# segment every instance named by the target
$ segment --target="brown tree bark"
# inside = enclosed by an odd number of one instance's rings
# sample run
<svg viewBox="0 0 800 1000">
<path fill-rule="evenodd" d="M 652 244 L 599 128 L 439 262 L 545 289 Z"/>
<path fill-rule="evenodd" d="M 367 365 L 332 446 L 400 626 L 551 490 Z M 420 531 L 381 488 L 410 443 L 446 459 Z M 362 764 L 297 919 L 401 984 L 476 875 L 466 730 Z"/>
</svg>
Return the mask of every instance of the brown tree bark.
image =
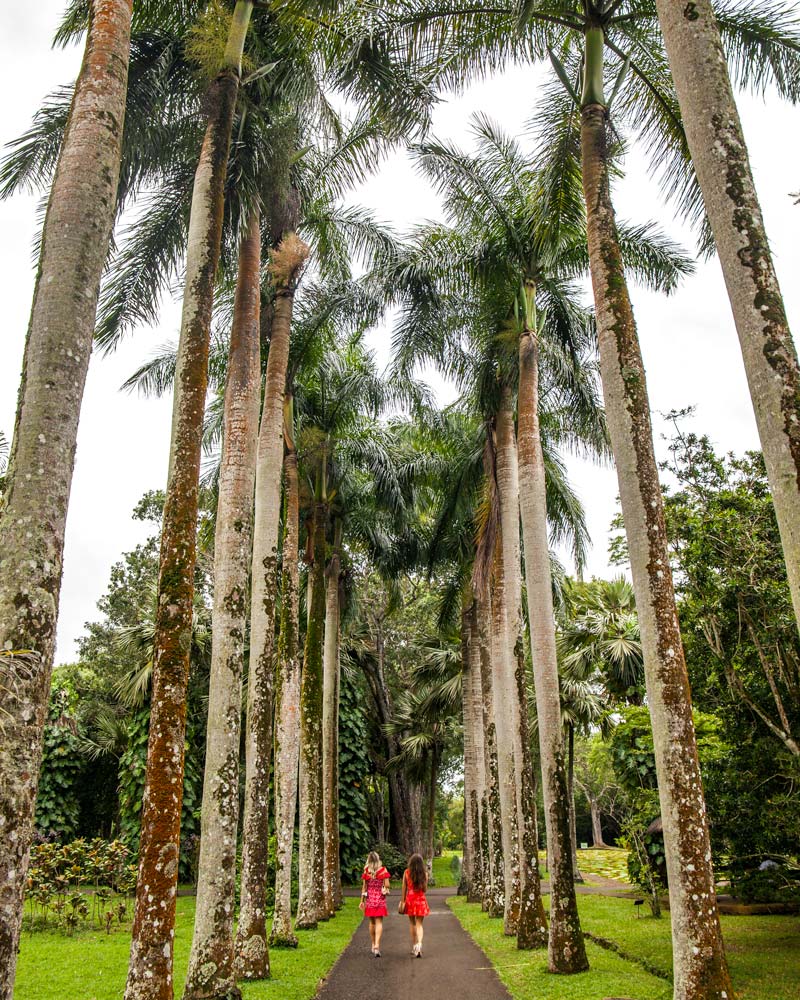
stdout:
<svg viewBox="0 0 800 1000">
<path fill-rule="evenodd" d="M 795 615 L 800 625 L 800 368 L 770 250 L 717 22 L 710 0 L 657 0 L 656 5 L 691 156 L 716 244 L 739 339 L 781 537 Z"/>
<path fill-rule="evenodd" d="M 324 487 L 319 489 L 319 481 L 324 481 L 325 469 L 318 473 L 318 487 L 314 510 L 313 537 L 313 559 L 311 567 L 311 590 L 301 684 L 300 717 L 300 828 L 299 851 L 299 897 L 295 925 L 297 929 L 311 929 L 331 915 L 324 908 L 323 884 L 324 874 L 324 828 L 322 752 L 323 652 L 325 617 L 325 561 L 328 509 Z"/>
<path fill-rule="evenodd" d="M 292 928 L 291 913 L 291 875 L 296 808 L 298 794 L 300 667 L 298 643 L 299 619 L 299 494 L 297 455 L 294 444 L 294 420 L 291 394 L 287 394 L 285 409 L 285 424 L 286 452 L 284 460 L 285 493 L 284 534 L 282 557 L 281 619 L 275 670 L 275 743 L 273 779 L 275 798 L 276 856 L 275 901 L 270 943 L 273 947 L 296 947 L 298 942 Z"/>
<path fill-rule="evenodd" d="M 491 617 L 492 683 L 500 810 L 502 849 L 502 869 L 504 900 L 504 935 L 511 936 L 516 935 L 520 912 L 519 821 L 514 749 L 515 703 L 516 697 L 515 682 L 516 664 L 513 660 L 513 649 L 509 650 L 507 599 L 502 550 L 502 532 L 506 525 L 498 527 L 498 534 L 493 563 Z M 498 480 L 502 460 L 498 457 Z M 498 481 L 498 494 L 504 489 Z"/>
<path fill-rule="evenodd" d="M 260 211 L 252 210 L 240 247 L 223 416 L 223 446 L 220 469 L 214 553 L 214 593 L 205 770 L 201 818 L 201 832 L 195 924 L 184 995 L 185 1000 L 225 1000 L 241 996 L 234 975 L 234 922 L 239 802 L 239 769 L 242 681 L 244 658 L 248 591 L 252 548 L 253 500 L 261 383 L 260 356 L 261 242 Z"/>
<path fill-rule="evenodd" d="M 93 0 L 82 68 L 78 77 L 44 221 L 35 290 L 25 347 L 15 426 L 0 518 L 0 651 L 31 651 L 23 657 L 5 656 L 0 662 L 0 686 L 4 701 L 0 724 L 3 759 L 0 763 L 0 939 L 0 997 L 9 1000 L 13 992 L 22 910 L 54 653 L 62 570 L 65 525 L 73 473 L 79 419 L 92 344 L 100 281 L 116 209 L 130 52 L 131 0 Z"/>
<path fill-rule="evenodd" d="M 525 556 L 525 566 L 544 803 L 549 822 L 548 867 L 551 885 L 550 928 L 548 962 L 551 972 L 573 973 L 589 968 L 578 912 L 573 879 L 570 843 L 569 802 L 561 712 L 547 521 L 545 474 L 539 419 L 539 393 L 538 348 L 535 330 L 525 330 L 520 338 L 519 387 L 518 410 L 519 418 L 520 506 Z"/>
<path fill-rule="evenodd" d="M 508 387 L 502 387 L 497 415 L 497 486 L 500 511 L 504 592 L 506 611 L 506 636 L 504 648 L 509 651 L 512 676 L 510 708 L 511 714 L 519 848 L 520 910 L 517 931 L 517 947 L 527 949 L 546 947 L 548 938 L 546 917 L 541 896 L 536 837 L 535 800 L 533 796 L 533 780 L 527 718 L 527 689 L 522 641 L 523 626 L 521 600 L 520 555 L 520 501 L 518 460 L 511 392 Z"/>
<path fill-rule="evenodd" d="M 194 183 L 187 250 L 186 279 L 175 383 L 170 461 L 162 530 L 147 767 L 143 804 L 137 890 L 125 1000 L 171 1000 L 173 993 L 173 947 L 184 758 L 186 700 L 193 607 L 199 482 L 210 331 L 215 283 L 223 224 L 224 190 L 232 127 L 239 84 L 241 57 L 253 3 L 237 3 L 223 66 L 208 92 L 209 116 Z"/>
<path fill-rule="evenodd" d="M 486 788 L 482 810 L 483 825 L 485 830 L 485 865 L 483 909 L 492 917 L 502 916 L 504 908 L 504 870 L 498 763 L 497 756 L 492 664 L 491 629 L 491 596 L 482 597 L 476 591 L 475 642 L 479 650 L 482 710 L 484 734 L 484 765 Z"/>
<path fill-rule="evenodd" d="M 342 904 L 342 890 L 339 857 L 339 815 L 338 748 L 340 670 L 340 629 L 341 521 L 337 519 L 334 525 L 334 538 L 331 556 L 326 572 L 326 604 L 323 665 L 323 802 L 324 824 L 324 891 L 323 910 L 331 917 Z"/>
<path fill-rule="evenodd" d="M 267 857 L 270 765 L 273 734 L 272 699 L 275 598 L 283 448 L 284 405 L 294 297 L 299 277 L 308 255 L 308 247 L 292 232 L 286 234 L 276 249 L 270 252 L 270 274 L 275 293 L 271 324 L 271 334 L 257 452 L 252 573 L 252 593 L 246 739 L 246 765 L 240 911 L 235 945 L 237 978 L 255 981 L 269 977 L 269 959 L 266 923 Z"/>
<path fill-rule="evenodd" d="M 731 1000 L 734 996 L 724 952 L 717 907 L 708 828 L 691 707 L 691 696 L 675 602 L 665 525 L 663 501 L 654 453 L 644 366 L 622 262 L 610 192 L 605 107 L 592 102 L 582 108 L 581 144 L 583 182 L 587 212 L 588 243 L 599 339 L 601 372 L 609 431 L 616 464 L 642 640 L 648 703 L 652 722 L 670 892 L 676 1000 Z"/>
</svg>

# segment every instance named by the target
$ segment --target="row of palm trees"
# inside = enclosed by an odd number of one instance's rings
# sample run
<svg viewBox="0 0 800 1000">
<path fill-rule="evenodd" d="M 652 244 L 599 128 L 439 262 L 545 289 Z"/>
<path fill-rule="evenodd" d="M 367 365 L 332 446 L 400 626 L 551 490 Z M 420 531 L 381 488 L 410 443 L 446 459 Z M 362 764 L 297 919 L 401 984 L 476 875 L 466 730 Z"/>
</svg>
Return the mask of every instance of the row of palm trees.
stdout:
<svg viewBox="0 0 800 1000">
<path fill-rule="evenodd" d="M 574 895 L 548 552 L 548 523 L 575 524 L 576 505 L 547 476 L 546 447 L 564 443 L 606 452 L 605 428 L 595 400 L 592 320 L 576 304 L 571 283 L 589 265 L 610 445 L 615 456 L 641 626 L 672 896 L 677 997 L 732 997 L 720 936 L 685 668 L 672 588 L 644 374 L 625 274 L 637 269 L 657 286 L 669 288 L 689 265 L 650 231 L 626 232 L 615 220 L 609 182 L 619 141 L 608 116 L 651 144 L 684 211 L 708 214 L 738 321 L 795 596 L 797 363 L 760 221 L 725 60 L 705 58 L 725 41 L 742 84 L 775 86 L 795 100 L 798 48 L 795 29 L 780 8 L 747 9 L 673 4 L 535 2 L 484 9 L 410 0 L 377 9 L 361 4 L 183 3 L 73 0 L 58 36 L 63 40 L 87 30 L 86 57 L 68 107 L 51 108 L 4 168 L 7 188 L 53 176 L 0 528 L 0 641 L 14 675 L 4 744 L 14 766 L 3 783 L 0 870 L 15 891 L 3 899 L 0 926 L 3 996 L 11 995 L 56 622 L 64 530 L 80 406 L 111 230 L 121 207 L 150 196 L 155 218 L 113 255 L 98 328 L 108 342 L 154 308 L 158 292 L 185 260 L 184 309 L 173 376 L 175 400 L 155 632 L 151 724 L 128 998 L 170 997 L 185 716 L 199 480 L 213 310 L 234 284 L 234 318 L 224 404 L 212 677 L 201 880 L 209 917 L 196 925 L 186 995 L 226 995 L 238 975 L 253 978 L 269 971 L 263 896 L 272 711 L 279 526 L 284 439 L 293 455 L 291 341 L 294 296 L 311 251 L 323 276 L 348 250 L 372 254 L 366 289 L 401 307 L 399 367 L 430 357 L 461 383 L 481 440 L 468 465 L 481 502 L 458 522 L 467 536 L 477 523 L 477 545 L 458 542 L 472 644 L 464 661 L 481 665 L 472 682 L 471 730 L 484 729 L 483 753 L 471 752 L 470 827 L 491 904 L 526 947 L 543 944 L 522 649 L 521 520 L 552 886 L 549 962 L 555 972 L 586 967 Z M 450 227 L 419 232 L 400 250 L 364 216 L 335 207 L 346 181 L 373 167 L 388 143 L 424 123 L 436 91 L 510 58 L 529 61 L 550 54 L 564 89 L 549 105 L 536 167 L 486 122 L 478 122 L 479 154 L 474 159 L 432 142 L 417 154 L 445 198 Z M 299 925 L 330 915 L 338 894 L 335 866 L 336 584 L 342 537 L 332 513 L 333 442 L 325 432 L 316 441 L 308 628 L 299 692 L 293 631 L 293 553 L 282 562 L 287 598 L 280 607 L 280 726 L 298 713 L 302 871 L 316 876 L 301 886 Z M 233 941 L 233 894 L 240 688 L 245 660 L 247 571 L 252 575 L 242 905 L 236 947 Z M 349 133 L 325 96 L 335 87 L 367 112 Z M 259 428 L 256 349 L 269 341 Z M 287 740 L 282 810 L 291 804 L 294 751 Z M 623 62 L 610 98 L 606 98 L 605 52 Z M 296 507 L 286 489 L 285 551 Z M 699 167 L 724 154 L 724 170 Z M 258 256 L 269 259 L 263 291 Z"/>
</svg>

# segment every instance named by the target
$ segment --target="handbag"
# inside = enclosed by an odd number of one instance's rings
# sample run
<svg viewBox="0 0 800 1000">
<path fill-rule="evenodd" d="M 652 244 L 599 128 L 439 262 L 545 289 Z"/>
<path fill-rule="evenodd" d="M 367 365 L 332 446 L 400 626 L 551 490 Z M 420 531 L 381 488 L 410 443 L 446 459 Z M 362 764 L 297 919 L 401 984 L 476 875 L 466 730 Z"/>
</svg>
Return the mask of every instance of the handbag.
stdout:
<svg viewBox="0 0 800 1000">
<path fill-rule="evenodd" d="M 398 913 L 402 915 L 405 914 L 406 902 L 406 891 L 407 887 L 406 880 L 406 876 L 404 872 L 403 878 L 401 898 L 398 905 Z"/>
</svg>

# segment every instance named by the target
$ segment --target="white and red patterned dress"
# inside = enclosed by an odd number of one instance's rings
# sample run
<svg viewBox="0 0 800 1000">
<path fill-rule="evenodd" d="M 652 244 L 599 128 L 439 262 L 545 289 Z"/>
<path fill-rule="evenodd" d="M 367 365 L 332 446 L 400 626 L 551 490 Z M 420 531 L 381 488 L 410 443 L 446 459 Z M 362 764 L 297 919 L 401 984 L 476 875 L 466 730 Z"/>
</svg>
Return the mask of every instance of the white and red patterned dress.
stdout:
<svg viewBox="0 0 800 1000">
<path fill-rule="evenodd" d="M 386 917 L 388 913 L 385 896 L 382 891 L 385 880 L 390 879 L 390 874 L 385 867 L 381 867 L 372 875 L 369 870 L 365 870 L 362 877 L 366 894 L 364 913 L 366 917 Z"/>
</svg>

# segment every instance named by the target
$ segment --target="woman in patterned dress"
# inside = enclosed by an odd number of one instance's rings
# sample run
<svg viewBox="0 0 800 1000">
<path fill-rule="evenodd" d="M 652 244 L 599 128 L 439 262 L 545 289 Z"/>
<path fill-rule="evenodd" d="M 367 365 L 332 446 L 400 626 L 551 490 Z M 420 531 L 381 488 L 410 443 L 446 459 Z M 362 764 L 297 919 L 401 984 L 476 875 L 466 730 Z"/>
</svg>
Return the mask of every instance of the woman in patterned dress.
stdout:
<svg viewBox="0 0 800 1000">
<path fill-rule="evenodd" d="M 386 899 L 390 889 L 390 873 L 382 864 L 379 855 L 373 851 L 369 854 L 362 878 L 363 884 L 360 907 L 370 922 L 370 936 L 372 944 L 372 954 L 376 959 L 381 957 L 380 947 L 383 918 L 388 915 Z"/>
<path fill-rule="evenodd" d="M 403 876 L 401 905 L 401 912 L 406 914 L 409 918 L 412 947 L 412 955 L 417 958 L 422 958 L 423 920 L 430 912 L 425 893 L 427 886 L 427 873 L 423 858 L 418 854 L 413 854 L 409 860 L 409 864 Z"/>
</svg>

